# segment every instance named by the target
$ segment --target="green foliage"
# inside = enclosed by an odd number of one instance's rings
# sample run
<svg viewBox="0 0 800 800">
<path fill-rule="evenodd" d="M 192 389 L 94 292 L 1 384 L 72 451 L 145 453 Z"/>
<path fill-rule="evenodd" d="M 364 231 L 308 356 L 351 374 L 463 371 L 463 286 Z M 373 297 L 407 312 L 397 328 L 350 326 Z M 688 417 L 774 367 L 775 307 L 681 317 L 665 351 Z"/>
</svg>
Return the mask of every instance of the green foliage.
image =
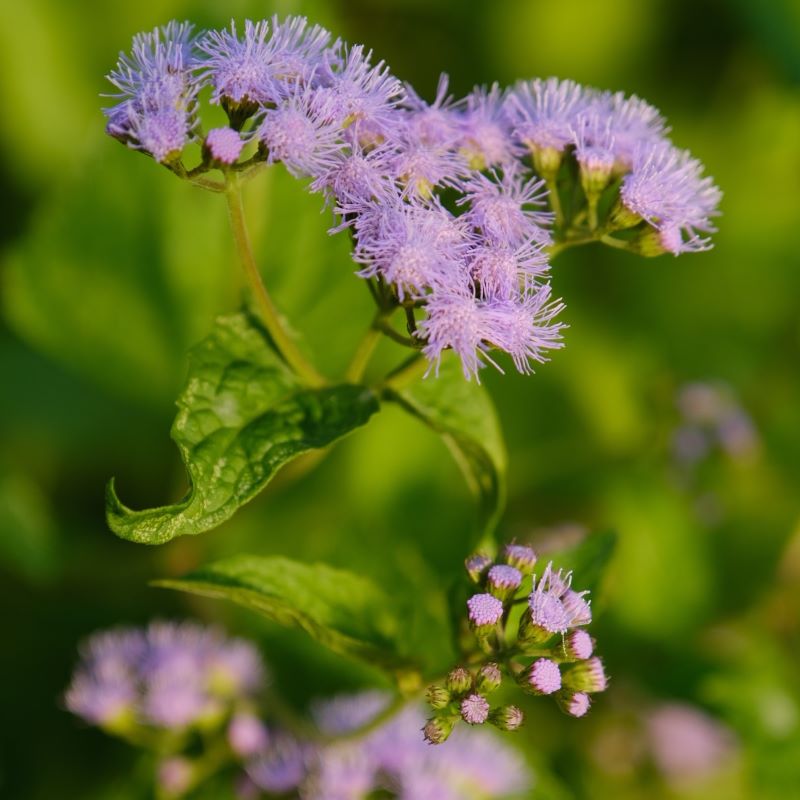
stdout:
<svg viewBox="0 0 800 800">
<path fill-rule="evenodd" d="M 178 536 L 201 533 L 220 524 L 263 489 L 281 466 L 309 450 L 325 447 L 367 421 L 378 408 L 376 394 L 361 386 L 343 385 L 315 390 L 305 389 L 269 346 L 264 335 L 243 313 L 219 318 L 213 331 L 192 353 L 186 385 L 177 402 L 180 409 L 171 433 L 189 473 L 190 488 L 185 498 L 176 504 L 135 512 L 119 502 L 112 480 L 107 491 L 107 520 L 112 530 L 124 539 L 150 544 L 161 544 Z"/>
<path fill-rule="evenodd" d="M 499 423 L 491 398 L 482 386 L 474 381 L 465 381 L 458 358 L 451 354 L 445 354 L 437 377 L 415 383 L 398 391 L 388 390 L 386 395 L 422 421 L 441 436 L 452 452 L 478 502 L 478 514 L 481 533 L 491 536 L 504 509 L 506 494 L 506 472 L 507 458 Z"/>
<path fill-rule="evenodd" d="M 364 660 L 374 665 L 394 670 L 407 670 L 411 664 L 401 655 L 400 636 L 402 621 L 396 613 L 397 604 L 366 578 L 322 564 L 305 564 L 281 557 L 263 557 L 239 555 L 206 566 L 180 579 L 159 581 L 155 585 L 215 598 L 223 598 L 255 611 L 280 625 L 300 627 L 320 643 L 336 652 Z"/>
</svg>

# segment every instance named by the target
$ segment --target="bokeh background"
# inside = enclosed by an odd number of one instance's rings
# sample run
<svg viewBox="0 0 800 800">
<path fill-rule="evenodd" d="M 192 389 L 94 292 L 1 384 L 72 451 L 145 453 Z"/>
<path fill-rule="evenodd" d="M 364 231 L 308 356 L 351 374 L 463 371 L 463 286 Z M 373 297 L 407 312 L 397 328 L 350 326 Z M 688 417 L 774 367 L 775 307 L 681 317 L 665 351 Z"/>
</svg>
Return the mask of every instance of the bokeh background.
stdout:
<svg viewBox="0 0 800 800">
<path fill-rule="evenodd" d="M 0 8 L 0 280 L 0 605 L 4 622 L 0 661 L 0 796 L 11 798 L 129 798 L 134 756 L 126 747 L 82 726 L 59 706 L 80 639 L 100 626 L 196 615 L 258 640 L 283 692 L 295 703 L 372 680 L 369 673 L 231 607 L 187 599 L 147 585 L 152 578 L 181 574 L 202 561 L 242 550 L 347 565 L 432 604 L 469 548 L 471 505 L 457 469 L 436 437 L 391 408 L 339 445 L 314 473 L 288 469 L 259 498 L 214 532 L 154 549 L 119 541 L 104 527 L 103 486 L 114 474 L 122 500 L 137 508 L 179 498 L 185 476 L 168 434 L 188 348 L 208 331 L 215 314 L 238 306 L 240 285 L 221 199 L 183 184 L 149 160 L 104 137 L 100 107 L 105 75 L 134 33 L 177 17 L 215 28 L 236 17 L 303 12 L 349 40 L 366 43 L 429 99 L 443 69 L 460 96 L 477 83 L 554 75 L 643 96 L 664 110 L 677 143 L 701 158 L 726 194 L 712 253 L 646 260 L 597 246 L 567 253 L 555 265 L 554 286 L 568 304 L 566 347 L 532 377 L 486 375 L 510 448 L 510 503 L 501 528 L 508 537 L 561 543 L 591 530 L 617 530 L 618 548 L 596 602 L 596 632 L 614 684 L 585 721 L 570 720 L 540 702 L 518 742 L 538 772 L 536 798 L 787 798 L 800 797 L 800 4 L 792 0 L 486 0 L 311 0 L 307 2 L 27 0 Z M 259 253 L 274 294 L 321 363 L 340 370 L 369 318 L 370 299 L 349 263 L 347 238 L 329 239 L 318 202 L 278 168 L 252 185 L 246 202 Z M 378 358 L 387 364 L 401 355 L 388 343 Z"/>
</svg>

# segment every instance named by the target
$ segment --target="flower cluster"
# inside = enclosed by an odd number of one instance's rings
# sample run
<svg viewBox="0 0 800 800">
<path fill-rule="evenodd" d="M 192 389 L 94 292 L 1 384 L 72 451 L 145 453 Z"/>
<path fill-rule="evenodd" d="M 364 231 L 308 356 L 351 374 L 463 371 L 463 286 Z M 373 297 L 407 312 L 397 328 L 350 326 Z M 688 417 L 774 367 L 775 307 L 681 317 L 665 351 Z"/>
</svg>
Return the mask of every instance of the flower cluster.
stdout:
<svg viewBox="0 0 800 800">
<path fill-rule="evenodd" d="M 372 796 L 373 791 L 391 797 L 430 797 L 469 800 L 480 798 L 498 798 L 523 792 L 530 787 L 531 777 L 520 756 L 486 731 L 458 731 L 441 751 L 432 752 L 418 733 L 425 719 L 415 705 L 408 705 L 397 714 L 360 737 L 348 740 L 347 735 L 370 724 L 387 706 L 390 698 L 379 692 L 366 692 L 353 696 L 339 697 L 319 704 L 314 710 L 314 718 L 323 736 L 345 738 L 322 745 L 309 745 L 284 737 L 278 739 L 248 765 L 248 774 L 257 788 L 270 793 L 297 792 L 305 798 L 352 798 Z"/>
<path fill-rule="evenodd" d="M 207 729 L 219 726 L 236 709 L 246 706 L 264 682 L 264 670 L 259 655 L 253 646 L 242 640 L 225 638 L 221 632 L 191 623 L 170 623 L 154 622 L 146 629 L 119 629 L 93 635 L 83 646 L 81 660 L 65 696 L 66 707 L 90 723 L 124 736 L 145 728 L 174 733 L 200 727 Z"/>
<path fill-rule="evenodd" d="M 121 90 L 120 103 L 107 111 L 109 133 L 186 176 L 179 154 L 192 138 L 203 142 L 204 161 L 196 170 L 240 171 L 260 162 L 282 162 L 293 175 L 309 179 L 310 190 L 322 193 L 338 218 L 333 230 L 350 229 L 354 242 L 353 259 L 383 305 L 406 308 L 409 334 L 436 369 L 446 349 L 458 354 L 468 379 L 486 364 L 497 365 L 491 350 L 506 351 L 519 371 L 527 372 L 561 344 L 562 324 L 555 321 L 563 303 L 552 299 L 548 275 L 550 249 L 628 229 L 633 231 L 615 244 L 647 254 L 706 249 L 720 194 L 697 160 L 670 144 L 662 116 L 645 101 L 553 79 L 522 82 L 509 89 L 480 87 L 458 102 L 448 92 L 447 76 L 442 77 L 433 103 L 427 103 L 360 45 L 350 46 L 300 17 L 276 18 L 192 37 L 190 26 L 173 24 L 135 38 L 132 56 L 123 55 L 110 79 Z M 225 108 L 231 126 L 201 134 L 196 113 L 197 92 L 210 86 L 212 102 Z M 575 160 L 584 198 L 563 211 L 561 197 L 573 197 L 568 159 Z"/>
<path fill-rule="evenodd" d="M 686 466 L 696 465 L 709 455 L 717 447 L 733 460 L 746 460 L 757 452 L 760 443 L 758 434 L 750 416 L 738 401 L 730 387 L 721 382 L 696 382 L 682 386 L 678 392 L 677 403 L 681 418 L 680 424 L 673 436 L 673 450 L 677 463 Z"/>
<path fill-rule="evenodd" d="M 531 695 L 552 695 L 562 710 L 574 717 L 582 717 L 590 707 L 590 695 L 607 689 L 607 679 L 602 661 L 594 655 L 594 641 L 584 628 L 593 620 L 587 594 L 571 588 L 572 575 L 547 565 L 538 580 L 534 572 L 537 561 L 536 553 L 526 545 L 508 544 L 498 562 L 481 553 L 466 560 L 467 573 L 480 590 L 467 600 L 467 622 L 480 649 L 488 658 L 476 670 L 458 667 L 451 671 L 444 684 L 429 686 L 427 700 L 436 713 L 427 722 L 424 733 L 429 742 L 436 744 L 446 741 L 459 719 L 470 725 L 491 724 L 503 730 L 516 730 L 523 724 L 523 712 L 515 705 L 492 706 L 489 696 L 501 686 L 504 670 L 519 688 Z M 520 604 L 525 604 L 521 614 L 513 613 Z"/>
</svg>

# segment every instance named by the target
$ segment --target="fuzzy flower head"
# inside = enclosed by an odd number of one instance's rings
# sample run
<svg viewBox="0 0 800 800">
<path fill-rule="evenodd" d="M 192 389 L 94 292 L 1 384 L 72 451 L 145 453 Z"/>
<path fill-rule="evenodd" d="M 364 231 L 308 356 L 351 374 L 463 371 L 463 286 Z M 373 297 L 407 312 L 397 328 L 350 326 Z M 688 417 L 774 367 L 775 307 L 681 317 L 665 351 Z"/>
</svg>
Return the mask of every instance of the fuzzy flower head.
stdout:
<svg viewBox="0 0 800 800">
<path fill-rule="evenodd" d="M 459 205 L 470 204 L 466 215 L 488 242 L 515 247 L 531 240 L 547 244 L 551 241 L 551 233 L 544 227 L 550 223 L 552 216 L 549 212 L 538 210 L 545 205 L 546 191 L 543 183 L 534 178 L 526 178 L 519 170 L 513 169 L 500 174 L 494 173 L 487 176 L 477 172 L 464 182 L 464 196 L 458 200 Z"/>
<path fill-rule="evenodd" d="M 125 630 L 96 634 L 81 649 L 82 658 L 65 697 L 67 708 L 92 723 L 114 731 L 122 724 L 131 725 L 145 724 L 159 728 L 184 729 L 203 719 L 218 718 L 242 699 L 252 696 L 263 683 L 263 667 L 256 651 L 245 641 L 225 639 L 218 631 L 189 623 L 153 623 L 145 630 Z"/>
<path fill-rule="evenodd" d="M 405 97 L 403 105 L 407 112 L 405 116 L 405 124 L 413 139 L 432 148 L 449 149 L 453 147 L 459 135 L 459 118 L 454 108 L 453 97 L 448 94 L 449 76 L 444 73 L 440 76 L 434 101 L 430 104 L 423 100 L 409 84 L 405 84 Z"/>
<path fill-rule="evenodd" d="M 116 69 L 108 75 L 108 79 L 120 92 L 112 97 L 119 99 L 119 104 L 103 110 L 108 119 L 107 133 L 134 148 L 150 154 L 159 162 L 166 162 L 176 157 L 190 139 L 196 122 L 196 96 L 198 85 L 191 72 L 193 47 L 192 26 L 188 23 L 170 22 L 167 26 L 134 36 L 131 55 L 121 53 Z"/>
<path fill-rule="evenodd" d="M 622 174 L 630 170 L 637 149 L 654 145 L 663 140 L 669 130 L 660 112 L 653 106 L 635 95 L 627 97 L 621 92 L 603 93 L 593 104 L 593 108 L 600 117 L 608 121 L 610 133 L 613 140 L 612 148 L 615 156 L 615 172 Z"/>
<path fill-rule="evenodd" d="M 394 285 L 400 298 L 423 295 L 426 289 L 433 287 L 458 288 L 466 283 L 466 272 L 462 256 L 468 243 L 458 224 L 449 212 L 438 206 L 415 205 L 396 202 L 379 210 L 372 217 L 364 216 L 356 225 L 358 244 L 353 258 L 366 266 L 360 274 L 365 277 L 380 275 L 386 282 Z"/>
<path fill-rule="evenodd" d="M 245 21 L 244 35 L 240 39 L 233 21 L 229 30 L 209 31 L 197 44 L 205 57 L 202 63 L 204 80 L 212 85 L 212 103 L 224 102 L 231 106 L 255 106 L 278 102 L 289 88 L 321 64 L 323 53 L 330 40 L 330 33 L 318 26 L 309 27 L 306 18 L 289 16 L 282 22 L 275 15 L 271 22 L 264 20 L 255 23 L 249 20 Z"/>
<path fill-rule="evenodd" d="M 322 76 L 323 87 L 318 92 L 326 99 L 333 120 L 343 127 L 352 128 L 355 141 L 377 143 L 389 134 L 398 117 L 394 112 L 405 95 L 401 82 L 391 74 L 387 66 L 382 61 L 375 65 L 371 64 L 371 51 L 365 52 L 362 45 L 346 48 L 343 58 L 327 58 Z"/>
<path fill-rule="evenodd" d="M 565 326 L 552 320 L 565 308 L 560 301 L 550 302 L 550 285 L 534 286 L 519 300 L 497 301 L 487 304 L 484 317 L 486 340 L 496 347 L 510 354 L 517 370 L 524 375 L 532 372 L 531 362 L 543 363 L 547 361 L 546 351 L 562 347 L 561 332 Z"/>
<path fill-rule="evenodd" d="M 490 168 L 506 168 L 525 151 L 514 141 L 505 107 L 506 95 L 495 82 L 488 90 L 484 87 L 477 87 L 466 99 L 465 107 L 462 114 L 459 147 L 473 169 L 480 171 Z"/>
<path fill-rule="evenodd" d="M 719 214 L 718 207 L 722 195 L 711 178 L 702 176 L 703 166 L 686 151 L 678 149 L 667 143 L 654 146 L 639 148 L 634 156 L 632 170 L 623 181 L 620 194 L 621 200 L 627 210 L 644 219 L 660 233 L 664 250 L 674 254 L 709 249 L 710 241 L 700 235 L 716 230 L 710 219 Z"/>
<path fill-rule="evenodd" d="M 572 692 L 568 690 L 563 690 L 556 695 L 556 700 L 563 711 L 570 716 L 577 718 L 585 716 L 589 711 L 591 704 L 591 699 L 590 695 L 584 692 Z"/>
<path fill-rule="evenodd" d="M 537 168 L 540 172 L 552 172 L 560 161 L 560 154 L 571 143 L 573 125 L 579 113 L 586 108 L 591 98 L 591 93 L 573 81 L 550 78 L 546 80 L 538 79 L 517 84 L 509 94 L 506 107 L 516 138 L 528 147 L 538 159 Z"/>
<path fill-rule="evenodd" d="M 484 299 L 510 300 L 519 297 L 522 286 L 530 285 L 546 274 L 549 268 L 548 259 L 543 243 L 531 240 L 516 247 L 486 242 L 478 243 L 472 252 L 469 268 L 473 279 L 477 284 Z"/>
<path fill-rule="evenodd" d="M 343 147 L 340 128 L 331 121 L 331 109 L 329 103 L 310 87 L 297 86 L 276 108 L 266 110 L 256 134 L 258 138 L 268 149 L 270 164 L 281 160 L 292 175 L 297 177 L 314 176 L 325 174 L 335 167 Z"/>
</svg>

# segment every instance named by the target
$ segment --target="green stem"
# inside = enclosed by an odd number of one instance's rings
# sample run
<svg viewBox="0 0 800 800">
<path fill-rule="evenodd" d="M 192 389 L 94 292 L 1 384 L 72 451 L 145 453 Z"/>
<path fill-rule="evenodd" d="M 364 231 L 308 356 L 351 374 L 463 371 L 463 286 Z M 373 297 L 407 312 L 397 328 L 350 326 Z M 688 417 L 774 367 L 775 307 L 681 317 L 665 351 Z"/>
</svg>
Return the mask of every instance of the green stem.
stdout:
<svg viewBox="0 0 800 800">
<path fill-rule="evenodd" d="M 286 329 L 284 323 L 263 282 L 255 260 L 246 226 L 238 177 L 229 174 L 225 193 L 228 206 L 231 227 L 237 251 L 260 312 L 261 317 L 277 349 L 287 363 L 309 386 L 318 387 L 325 384 L 325 380 L 306 359 Z"/>
<path fill-rule="evenodd" d="M 590 228 L 593 232 L 597 230 L 598 224 L 598 207 L 599 197 L 595 194 L 589 194 L 587 198 L 588 218 Z"/>
<path fill-rule="evenodd" d="M 358 383 L 361 379 L 380 339 L 381 333 L 380 323 L 384 316 L 382 312 L 378 312 L 373 322 L 363 336 L 358 345 L 351 361 L 345 372 L 345 381 L 352 383 Z"/>
<path fill-rule="evenodd" d="M 563 225 L 564 219 L 562 205 L 555 178 L 546 178 L 546 184 L 549 194 L 549 199 L 551 208 L 555 215 L 555 222 L 554 227 L 559 228 Z"/>
<path fill-rule="evenodd" d="M 602 243 L 615 248 L 625 250 L 630 250 L 629 242 L 623 240 L 617 239 L 610 235 L 603 235 L 598 238 Z"/>
<path fill-rule="evenodd" d="M 398 367 L 385 376 L 378 386 L 381 389 L 390 389 L 394 391 L 398 391 L 408 386 L 422 376 L 428 368 L 428 363 L 421 353 L 417 352 L 405 361 Z"/>
</svg>

